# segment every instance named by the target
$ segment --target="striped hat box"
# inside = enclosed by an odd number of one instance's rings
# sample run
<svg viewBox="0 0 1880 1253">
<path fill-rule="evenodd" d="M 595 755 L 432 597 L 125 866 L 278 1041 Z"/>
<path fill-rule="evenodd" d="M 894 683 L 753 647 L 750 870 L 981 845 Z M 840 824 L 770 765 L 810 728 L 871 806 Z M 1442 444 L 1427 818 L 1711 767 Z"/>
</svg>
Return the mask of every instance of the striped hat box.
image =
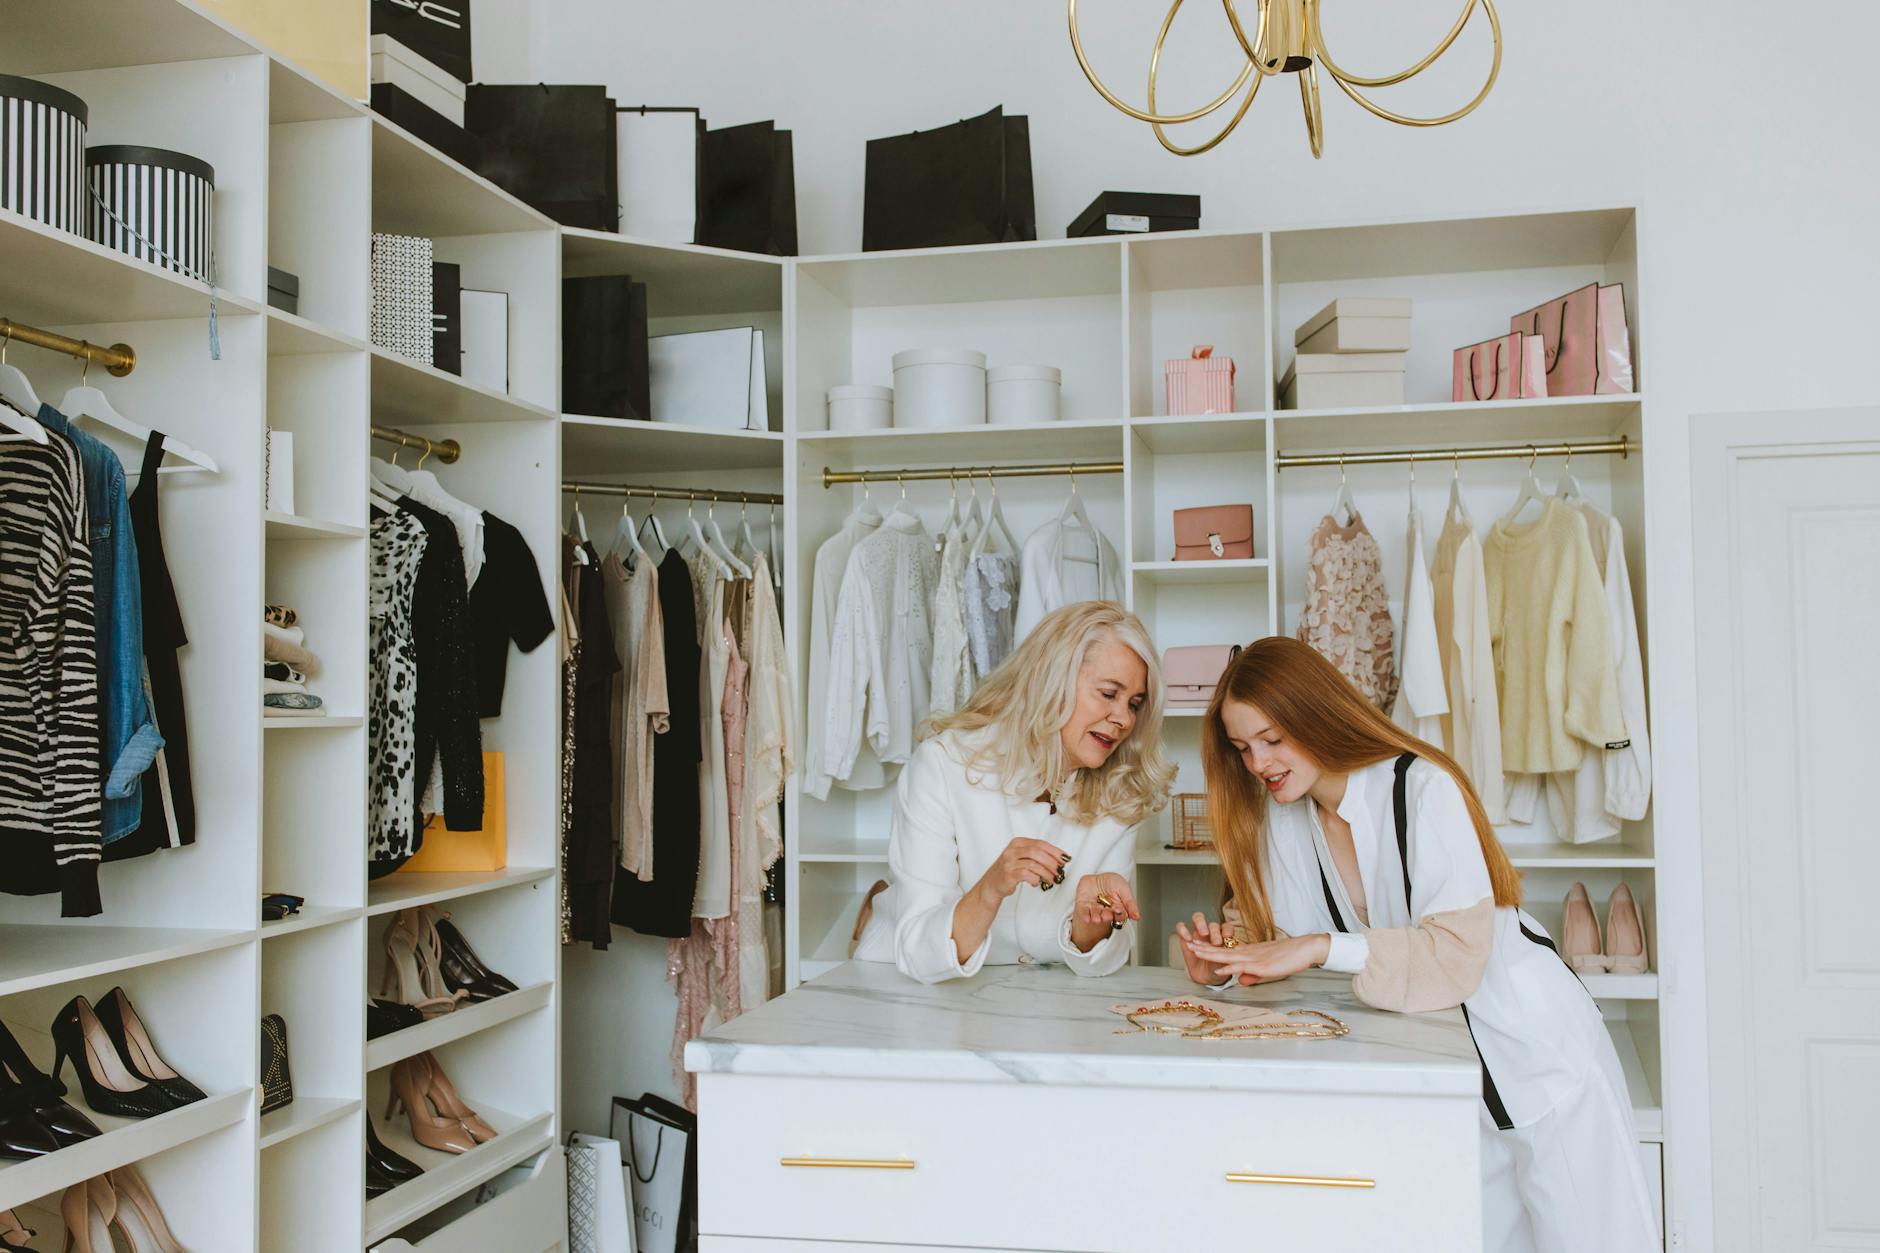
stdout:
<svg viewBox="0 0 1880 1253">
<path fill-rule="evenodd" d="M 88 105 L 75 94 L 32 79 L 0 74 L 0 207 L 59 229 L 81 234 L 83 228 L 85 135 L 88 122 Z"/>
<path fill-rule="evenodd" d="M 213 229 L 214 173 L 210 164 L 184 153 L 134 144 L 91 147 L 86 154 L 87 177 L 94 197 L 89 214 L 89 237 L 100 245 L 208 282 L 210 278 Z"/>
</svg>

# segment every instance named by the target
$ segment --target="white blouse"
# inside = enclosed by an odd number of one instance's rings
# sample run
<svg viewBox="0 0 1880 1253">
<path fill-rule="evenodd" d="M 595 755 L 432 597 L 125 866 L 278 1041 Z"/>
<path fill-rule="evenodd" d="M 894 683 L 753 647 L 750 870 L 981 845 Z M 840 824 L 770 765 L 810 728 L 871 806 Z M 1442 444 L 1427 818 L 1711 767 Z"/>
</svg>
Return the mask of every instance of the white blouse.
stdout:
<svg viewBox="0 0 1880 1253">
<path fill-rule="evenodd" d="M 827 768 L 825 746 L 828 721 L 824 715 L 830 681 L 831 646 L 840 593 L 849 557 L 859 542 L 878 528 L 883 518 L 873 505 L 865 502 L 844 523 L 841 529 L 818 548 L 813 565 L 811 600 L 811 625 L 803 765 L 804 790 L 818 799 L 826 799 L 834 779 Z M 865 742 L 857 751 L 855 762 L 843 782 L 857 791 L 884 786 L 884 770 Z"/>
<path fill-rule="evenodd" d="M 1044 616 L 1063 605 L 1088 600 L 1122 602 L 1123 596 L 1119 575 L 1120 563 L 1115 549 L 1102 533 L 1068 525 L 1062 518 L 1040 527 L 1026 539 L 1021 556 L 1020 590 L 1013 642 L 1022 641 Z"/>
<path fill-rule="evenodd" d="M 1081 976 L 1111 975 L 1126 964 L 1133 949 L 1136 923 L 1130 922 L 1081 953 L 1070 940 L 1077 883 L 1086 873 L 1113 872 L 1132 880 L 1137 828 L 1108 818 L 1080 826 L 1055 813 L 1048 803 L 1017 798 L 1002 792 L 993 780 L 968 769 L 962 733 L 947 732 L 923 742 L 901 774 L 897 787 L 889 849 L 892 890 L 881 895 L 855 956 L 862 960 L 894 961 L 903 973 L 926 984 L 973 975 L 986 964 L 1062 963 Z M 1003 901 L 985 940 L 965 962 L 959 962 L 951 928 L 954 909 L 1014 838 L 1045 840 L 1071 855 L 1064 883 L 1047 893 L 1026 884 Z"/>
<path fill-rule="evenodd" d="M 1400 685 L 1389 715 L 1397 725 L 1418 738 L 1452 752 L 1443 739 L 1443 715 L 1449 711 L 1434 611 L 1434 588 L 1425 558 L 1421 511 L 1412 503 L 1408 525 L 1408 557 L 1403 608 L 1403 628 L 1400 633 L 1401 657 L 1399 667 Z"/>
<path fill-rule="evenodd" d="M 826 704 L 822 770 L 837 781 L 848 779 L 858 761 L 864 737 L 883 763 L 904 763 L 913 751 L 915 727 L 928 716 L 932 636 L 929 611 L 939 563 L 930 537 L 912 513 L 892 512 L 876 532 L 863 538 L 851 553 L 843 580 L 832 635 Z"/>
</svg>

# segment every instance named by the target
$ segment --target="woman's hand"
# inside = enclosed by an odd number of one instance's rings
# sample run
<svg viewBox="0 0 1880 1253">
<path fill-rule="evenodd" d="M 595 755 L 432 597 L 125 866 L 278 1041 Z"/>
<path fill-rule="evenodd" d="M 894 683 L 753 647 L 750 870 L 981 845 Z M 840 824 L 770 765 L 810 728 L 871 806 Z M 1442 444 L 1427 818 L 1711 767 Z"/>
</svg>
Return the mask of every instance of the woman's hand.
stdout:
<svg viewBox="0 0 1880 1253">
<path fill-rule="evenodd" d="M 1074 923 L 1111 930 L 1118 929 L 1127 921 L 1140 920 L 1141 914 L 1128 880 L 1120 874 L 1106 872 L 1087 875 L 1078 880 L 1073 916 Z"/>
<path fill-rule="evenodd" d="M 1071 856 L 1049 842 L 1016 837 L 1005 848 L 976 884 L 974 889 L 983 901 L 994 908 L 1023 885 L 1030 884 L 1046 891 L 1065 880 L 1065 868 L 1071 860 Z"/>
<path fill-rule="evenodd" d="M 1212 983 L 1234 976 L 1241 985 L 1251 985 L 1278 980 L 1322 964 L 1329 955 L 1330 937 L 1326 932 L 1231 948 L 1191 938 L 1184 938 L 1184 949 L 1191 976 L 1195 974 L 1197 960 L 1213 972 Z"/>
<path fill-rule="evenodd" d="M 1193 929 L 1183 923 L 1177 923 L 1177 934 L 1182 943 L 1182 951 L 1189 977 L 1196 983 L 1211 986 L 1219 983 L 1227 976 L 1215 973 L 1215 963 L 1196 955 L 1193 946 L 1198 943 L 1228 952 L 1229 940 L 1234 940 L 1234 931 L 1228 924 L 1209 920 L 1198 911 L 1193 917 Z"/>
</svg>

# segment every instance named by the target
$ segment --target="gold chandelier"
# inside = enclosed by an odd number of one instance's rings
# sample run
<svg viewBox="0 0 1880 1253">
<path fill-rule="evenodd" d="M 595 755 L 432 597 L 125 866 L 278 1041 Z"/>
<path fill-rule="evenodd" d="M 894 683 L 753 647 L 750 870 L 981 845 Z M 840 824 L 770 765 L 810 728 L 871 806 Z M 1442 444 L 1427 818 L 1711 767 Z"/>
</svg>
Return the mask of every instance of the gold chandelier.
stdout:
<svg viewBox="0 0 1880 1253">
<path fill-rule="evenodd" d="M 1091 84 L 1106 101 L 1130 117 L 1151 124 L 1159 142 L 1169 151 L 1185 157 L 1207 152 L 1227 137 L 1244 117 L 1265 78 L 1289 73 L 1297 75 L 1311 148 L 1315 159 L 1323 154 L 1323 132 L 1318 73 L 1321 64 L 1338 88 L 1370 113 L 1400 125 L 1420 127 L 1440 126 L 1467 116 L 1485 99 L 1498 77 L 1502 54 L 1501 28 L 1493 0 L 1464 0 L 1461 15 L 1435 49 L 1407 69 L 1392 75 L 1365 78 L 1342 69 L 1328 54 L 1320 24 L 1320 0 L 1254 0 L 1259 14 L 1251 39 L 1235 7 L 1237 0 L 1222 0 L 1228 20 L 1246 62 L 1232 84 L 1210 103 L 1189 112 L 1163 115 L 1156 112 L 1157 79 L 1164 43 L 1185 0 L 1173 0 L 1155 42 L 1150 63 L 1146 109 L 1137 109 L 1118 97 L 1099 78 L 1086 55 L 1078 26 L 1078 0 L 1068 0 L 1070 38 L 1079 64 Z M 1398 85 L 1429 67 L 1453 45 L 1479 4 L 1486 14 L 1493 36 L 1493 61 L 1484 85 L 1466 105 L 1440 117 L 1410 117 L 1381 107 L 1357 89 Z M 1164 128 L 1197 121 L 1226 106 L 1245 88 L 1245 95 L 1221 132 L 1200 145 L 1182 146 L 1172 141 Z"/>
</svg>

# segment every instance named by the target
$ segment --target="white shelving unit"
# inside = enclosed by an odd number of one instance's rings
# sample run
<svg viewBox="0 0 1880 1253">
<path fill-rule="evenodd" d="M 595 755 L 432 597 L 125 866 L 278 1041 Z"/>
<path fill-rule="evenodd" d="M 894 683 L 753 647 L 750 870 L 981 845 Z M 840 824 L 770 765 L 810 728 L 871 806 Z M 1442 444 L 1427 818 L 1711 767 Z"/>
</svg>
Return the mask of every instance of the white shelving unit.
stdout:
<svg viewBox="0 0 1880 1253">
<path fill-rule="evenodd" d="M 551 221 L 269 53 L 188 0 L 27 0 L 9 9 L 0 71 L 41 77 L 76 92 L 91 105 L 91 143 L 150 143 L 199 154 L 215 166 L 220 360 L 209 359 L 210 292 L 203 284 L 0 211 L 0 316 L 138 350 L 135 373 L 103 384 L 123 411 L 213 454 L 221 474 L 164 476 L 161 522 L 191 644 L 181 652 L 198 817 L 195 845 L 103 868 L 101 917 L 61 921 L 56 899 L 0 897 L 0 1015 L 42 1067 L 52 1060 L 45 1027 L 64 1000 L 124 985 L 171 1063 L 210 1093 L 207 1100 L 143 1122 L 98 1118 L 105 1135 L 32 1162 L 0 1161 L 0 1208 L 18 1207 L 49 1248 L 59 1244 L 58 1193 L 71 1184 L 127 1162 L 140 1165 L 183 1244 L 195 1253 L 327 1253 L 376 1245 L 436 1211 L 456 1216 L 454 1248 L 517 1248 L 479 1241 L 471 1193 L 519 1165 L 560 1214 L 559 1119 L 557 829 L 559 674 L 553 643 L 511 658 L 502 717 L 484 721 L 485 749 L 505 754 L 509 869 L 485 875 L 366 875 L 368 453 L 373 423 L 461 441 L 460 463 L 430 466 L 448 487 L 519 527 L 551 587 L 557 541 L 560 229 Z M 497 393 L 369 346 L 369 244 L 374 229 L 424 235 L 476 285 L 511 292 L 511 394 Z M 368 1043 L 364 1000 L 377 989 L 386 914 L 419 903 L 449 911 L 485 960 L 520 984 L 519 992 Z M 502 1134 L 459 1159 L 418 1149 L 382 1116 L 389 1065 L 434 1049 L 462 1093 Z M 323 667 L 311 684 L 329 712 L 320 718 L 264 716 L 260 698 L 260 605 L 293 604 Z M 271 1012 L 287 1020 L 295 1101 L 258 1116 L 259 1018 Z M 363 1191 L 364 1117 L 426 1167 L 425 1175 L 368 1204 Z M 295 433 L 296 513 L 262 509 L 263 431 L 270 426 Z M 265 307 L 268 264 L 302 276 L 299 314 Z M 258 900 L 268 890 L 305 896 L 299 915 L 262 924 Z M 12 361 L 53 381 L 75 366 L 15 345 Z"/>
</svg>

